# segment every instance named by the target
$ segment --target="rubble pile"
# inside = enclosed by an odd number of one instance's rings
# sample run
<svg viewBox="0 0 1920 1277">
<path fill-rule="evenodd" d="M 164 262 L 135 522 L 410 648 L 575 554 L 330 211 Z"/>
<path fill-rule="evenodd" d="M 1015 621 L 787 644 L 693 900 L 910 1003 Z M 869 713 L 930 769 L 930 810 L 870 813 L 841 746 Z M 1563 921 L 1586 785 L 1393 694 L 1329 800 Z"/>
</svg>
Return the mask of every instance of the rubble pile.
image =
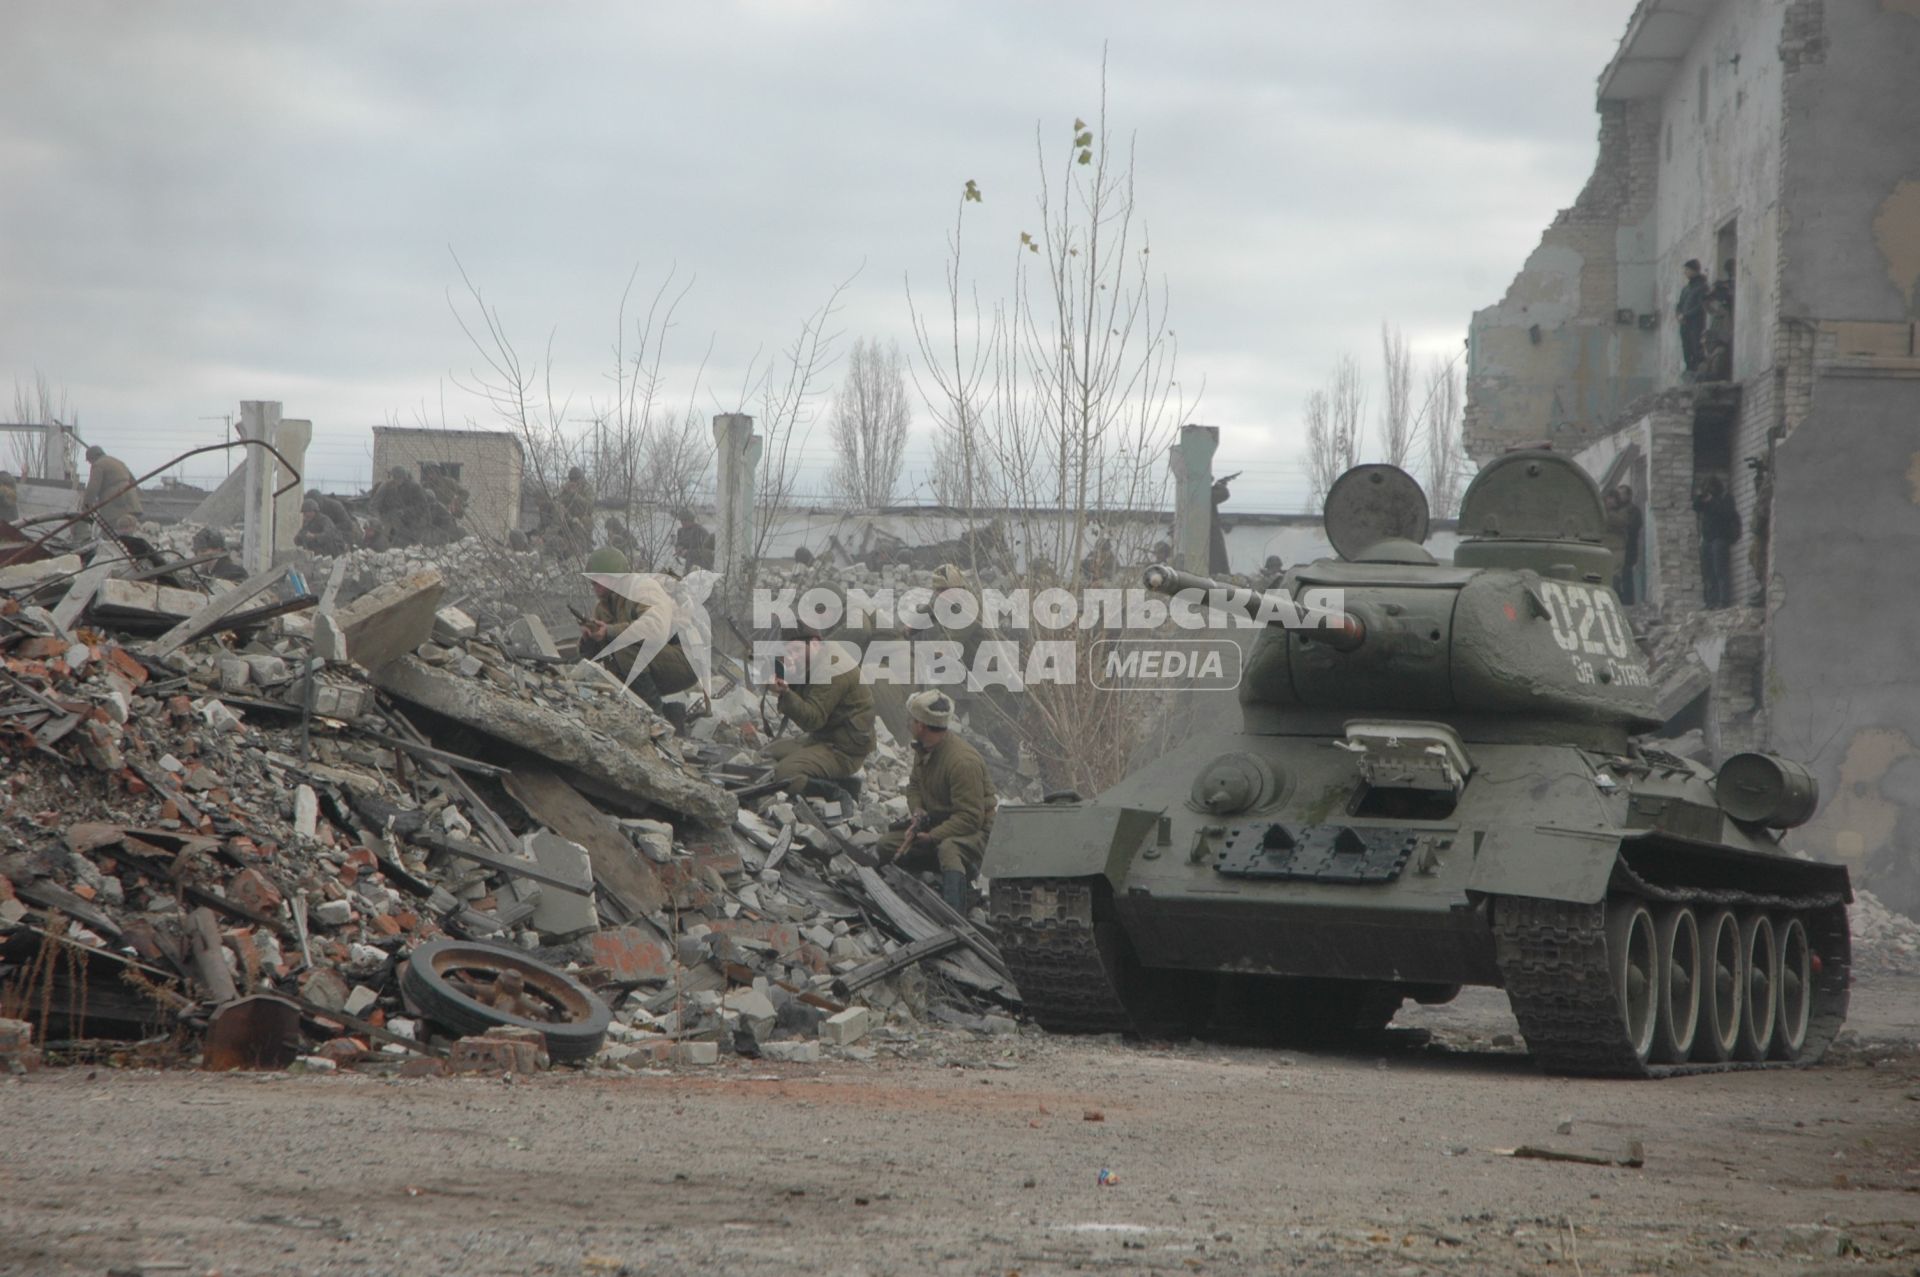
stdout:
<svg viewBox="0 0 1920 1277">
<path fill-rule="evenodd" d="M 985 1031 L 1010 1029 L 1018 995 L 988 935 L 883 856 L 907 766 L 899 748 L 882 744 L 861 798 L 831 802 L 773 792 L 759 758 L 758 696 L 733 684 L 684 739 L 599 666 L 577 662 L 536 617 L 448 606 L 444 548 L 384 552 L 381 580 L 358 595 L 344 583 L 368 564 L 334 563 L 324 585 L 281 575 L 224 589 L 184 571 L 134 583 L 123 557 L 98 552 L 0 568 L 0 761 L 8 775 L 0 867 L 0 1017 L 29 1024 L 39 1052 L 74 1059 L 134 1045 L 155 1059 L 201 1057 L 209 1067 L 527 1068 L 549 1061 L 632 1067 L 745 1054 L 798 1062 L 826 1050 L 865 1053 L 867 1034 L 911 1032 L 928 1019 Z"/>
<path fill-rule="evenodd" d="M 1676 717 L 1714 689 L 1723 714 L 1752 714 L 1759 706 L 1758 689 L 1753 683 L 1763 653 L 1761 638 L 1764 615 L 1756 608 L 1733 608 L 1685 612 L 1665 617 L 1646 607 L 1632 612 L 1635 635 L 1646 652 L 1659 714 L 1667 720 Z"/>
<path fill-rule="evenodd" d="M 448 601 L 485 623 L 506 625 L 526 611 L 536 611 L 551 624 L 564 614 L 565 588 L 576 580 L 557 568 L 555 556 L 532 549 L 518 550 L 474 534 L 443 544 L 380 549 L 357 547 L 335 558 L 298 551 L 294 560 L 307 574 L 324 582 L 337 562 L 346 564 L 341 590 L 342 597 L 353 598 L 385 582 L 437 570 L 448 584 Z M 187 558 L 198 526 L 180 523 L 158 531 L 155 538 L 178 557 Z"/>
<path fill-rule="evenodd" d="M 1920 975 L 1920 921 L 1890 910 L 1871 892 L 1856 888 L 1855 899 L 1849 907 L 1853 966 L 1856 971 L 1884 974 Z"/>
</svg>

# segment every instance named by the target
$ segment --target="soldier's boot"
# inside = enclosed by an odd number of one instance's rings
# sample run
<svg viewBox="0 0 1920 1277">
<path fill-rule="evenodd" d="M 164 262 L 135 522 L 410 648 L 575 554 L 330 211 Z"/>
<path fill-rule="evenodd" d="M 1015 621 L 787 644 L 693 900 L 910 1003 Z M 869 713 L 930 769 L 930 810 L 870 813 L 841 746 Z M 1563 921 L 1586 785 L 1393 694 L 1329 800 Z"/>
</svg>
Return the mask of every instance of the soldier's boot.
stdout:
<svg viewBox="0 0 1920 1277">
<path fill-rule="evenodd" d="M 668 719 L 676 734 L 684 735 L 689 715 L 688 706 L 680 702 L 664 701 L 656 708 Z"/>
<path fill-rule="evenodd" d="M 941 897 L 949 907 L 964 917 L 968 909 L 970 892 L 967 873 L 962 870 L 943 870 Z"/>
<path fill-rule="evenodd" d="M 630 674 L 627 682 L 628 689 L 656 713 L 672 721 L 671 707 L 666 701 L 650 668 L 645 668 Z"/>
</svg>

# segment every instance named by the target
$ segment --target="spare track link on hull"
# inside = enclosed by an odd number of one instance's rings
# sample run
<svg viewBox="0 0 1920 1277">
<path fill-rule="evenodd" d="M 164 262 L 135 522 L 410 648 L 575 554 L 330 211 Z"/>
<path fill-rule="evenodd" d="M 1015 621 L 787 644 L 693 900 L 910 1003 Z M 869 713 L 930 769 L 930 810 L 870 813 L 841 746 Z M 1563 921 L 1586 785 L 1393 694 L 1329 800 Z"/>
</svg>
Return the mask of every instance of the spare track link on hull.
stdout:
<svg viewBox="0 0 1920 1277">
<path fill-rule="evenodd" d="M 1109 959 L 1112 948 L 1103 949 L 1094 916 L 1093 881 L 1077 879 L 1013 879 L 992 884 L 992 918 L 1004 958 L 1016 982 L 1026 1011 L 1047 1031 L 1069 1033 L 1132 1032 L 1135 1026 L 1120 993 L 1117 955 Z"/>
<path fill-rule="evenodd" d="M 1605 923 L 1605 902 L 1578 904 L 1534 898 L 1502 896 L 1494 899 L 1496 958 L 1518 1026 L 1538 1065 L 1555 1073 L 1636 1077 L 1658 1077 L 1737 1070 L 1801 1067 L 1818 1059 L 1840 1023 L 1839 1015 L 1810 1029 L 1808 1049 L 1802 1061 L 1653 1064 L 1638 1059 L 1628 1037 L 1609 970 Z"/>
</svg>

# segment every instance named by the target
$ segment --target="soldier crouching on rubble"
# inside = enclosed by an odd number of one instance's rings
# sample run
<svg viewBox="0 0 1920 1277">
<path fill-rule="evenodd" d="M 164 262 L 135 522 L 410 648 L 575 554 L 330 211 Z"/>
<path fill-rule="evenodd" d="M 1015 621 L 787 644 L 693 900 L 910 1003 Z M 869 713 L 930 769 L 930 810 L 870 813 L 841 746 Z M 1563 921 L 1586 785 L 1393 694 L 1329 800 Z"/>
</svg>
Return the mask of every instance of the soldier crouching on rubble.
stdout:
<svg viewBox="0 0 1920 1277">
<path fill-rule="evenodd" d="M 936 864 L 941 873 L 942 897 L 948 905 L 963 915 L 971 901 L 970 881 L 978 871 L 997 807 L 997 797 L 985 763 L 973 746 L 951 730 L 954 702 L 943 691 L 932 689 L 915 694 L 908 702 L 913 758 L 907 794 L 910 834 L 897 858 L 904 867 L 917 869 Z"/>
<path fill-rule="evenodd" d="M 859 658 L 850 657 L 847 667 L 827 678 L 832 653 L 817 631 L 798 626 L 785 632 L 787 647 L 785 666 L 772 680 L 779 710 L 805 734 L 801 737 L 776 741 L 769 746 L 769 756 L 775 761 L 772 779 L 791 785 L 812 780 L 838 780 L 853 776 L 876 747 L 875 710 L 871 689 L 861 681 Z M 790 685 L 788 675 L 803 681 Z M 849 656 L 840 644 L 834 647 Z"/>
<path fill-rule="evenodd" d="M 238 581 L 245 579 L 246 573 L 232 558 L 224 535 L 217 530 L 209 527 L 202 527 L 194 535 L 192 542 L 193 555 L 197 558 L 209 554 L 219 554 L 217 558 L 202 567 L 206 573 L 219 579 Z"/>
<path fill-rule="evenodd" d="M 664 587 L 650 575 L 632 573 L 627 555 L 615 547 L 600 547 L 589 556 L 586 569 L 591 575 L 620 577 L 618 590 L 606 582 L 594 580 L 595 603 L 592 613 L 581 625 L 578 650 L 584 660 L 610 649 L 605 663 L 649 706 L 672 723 L 676 731 L 683 730 L 689 713 L 686 705 L 663 699 L 696 686 L 698 679 L 673 630 L 674 602 Z M 659 639 L 661 644 L 644 666 L 634 667 L 649 639 Z"/>
<path fill-rule="evenodd" d="M 318 502 L 309 495 L 302 503 L 303 522 L 294 539 L 296 544 L 314 554 L 327 557 L 336 557 L 346 552 L 347 545 L 344 535 L 331 518 L 321 510 Z"/>
</svg>

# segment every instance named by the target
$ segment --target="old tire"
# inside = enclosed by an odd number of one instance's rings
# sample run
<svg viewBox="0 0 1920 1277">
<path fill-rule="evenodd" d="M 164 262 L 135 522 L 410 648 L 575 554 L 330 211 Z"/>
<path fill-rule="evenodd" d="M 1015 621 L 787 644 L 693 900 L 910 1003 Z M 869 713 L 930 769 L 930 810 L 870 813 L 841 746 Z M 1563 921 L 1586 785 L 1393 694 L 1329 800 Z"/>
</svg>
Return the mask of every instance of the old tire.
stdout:
<svg viewBox="0 0 1920 1277">
<path fill-rule="evenodd" d="M 400 988 L 407 1001 L 420 1015 L 458 1036 L 478 1035 L 497 1025 L 533 1029 L 544 1035 L 549 1057 L 556 1062 L 577 1062 L 594 1056 L 605 1039 L 611 1016 L 606 1003 L 566 974 L 517 952 L 486 945 L 442 938 L 415 949 L 400 970 Z M 526 1016 L 486 1004 L 457 986 L 450 977 L 490 980 L 511 971 L 521 977 L 528 1000 L 545 1011 L 544 1017 Z"/>
<path fill-rule="evenodd" d="M 1723 908 L 1710 913 L 1700 924 L 1700 949 L 1703 960 L 1703 976 L 1699 1007 L 1700 1018 L 1691 1058 L 1698 1062 L 1719 1063 L 1732 1059 L 1739 1040 L 1746 979 L 1740 924 L 1732 910 Z"/>
<path fill-rule="evenodd" d="M 1699 1028 L 1703 962 L 1698 921 L 1691 907 L 1675 904 L 1662 911 L 1656 920 L 1657 974 L 1656 986 L 1657 1016 L 1652 1058 L 1661 1063 L 1684 1063 L 1690 1056 Z"/>
<path fill-rule="evenodd" d="M 1741 918 L 1740 930 L 1746 977 L 1742 984 L 1741 1026 L 1735 1051 L 1736 1058 L 1745 1061 L 1765 1061 L 1771 1051 L 1777 1017 L 1777 991 L 1779 984 L 1779 954 L 1771 919 L 1764 912 L 1754 911 Z"/>
</svg>

